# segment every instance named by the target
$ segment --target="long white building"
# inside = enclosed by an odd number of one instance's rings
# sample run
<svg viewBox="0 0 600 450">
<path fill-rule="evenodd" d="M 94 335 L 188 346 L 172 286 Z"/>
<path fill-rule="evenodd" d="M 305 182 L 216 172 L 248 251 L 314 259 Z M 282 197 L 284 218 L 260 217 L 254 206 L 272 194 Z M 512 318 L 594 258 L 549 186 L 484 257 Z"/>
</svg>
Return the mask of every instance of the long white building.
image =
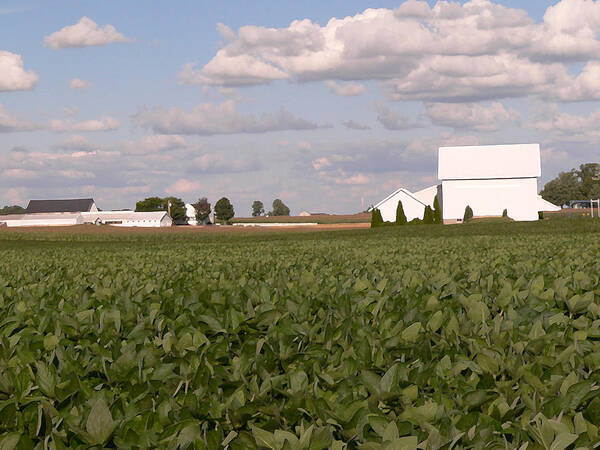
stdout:
<svg viewBox="0 0 600 450">
<path fill-rule="evenodd" d="M 423 217 L 425 205 L 432 206 L 436 194 L 441 207 L 444 223 L 454 223 L 461 222 L 467 205 L 471 207 L 475 217 L 500 216 L 506 208 L 509 218 L 520 221 L 538 220 L 538 211 L 555 211 L 561 208 L 541 198 L 537 193 L 537 180 L 541 175 L 540 148 L 538 144 L 440 147 L 438 157 L 438 178 L 441 183 L 414 193 L 402 188 L 396 191 L 373 207 L 380 210 L 385 221 L 394 222 L 397 203 L 401 200 L 408 220 Z"/>
<path fill-rule="evenodd" d="M 93 199 L 69 199 L 67 200 L 34 200 L 30 201 L 25 214 L 16 214 L 0 216 L 0 226 L 15 227 L 48 226 L 64 226 L 85 224 L 106 225 L 129 227 L 166 227 L 174 224 L 167 211 L 145 212 L 137 212 L 128 210 L 120 211 L 99 211 Z"/>
</svg>

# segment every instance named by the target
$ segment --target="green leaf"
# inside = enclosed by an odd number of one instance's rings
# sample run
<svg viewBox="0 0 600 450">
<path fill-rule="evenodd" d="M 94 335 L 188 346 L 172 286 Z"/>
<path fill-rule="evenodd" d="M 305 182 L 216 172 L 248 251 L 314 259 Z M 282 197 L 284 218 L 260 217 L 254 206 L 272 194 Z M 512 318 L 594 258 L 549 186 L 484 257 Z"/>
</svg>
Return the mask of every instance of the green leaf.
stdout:
<svg viewBox="0 0 600 450">
<path fill-rule="evenodd" d="M 578 435 L 564 432 L 556 436 L 550 447 L 550 450 L 563 450 L 567 448 L 571 444 L 577 440 Z"/>
<path fill-rule="evenodd" d="M 421 323 L 419 322 L 415 322 L 406 328 L 402 333 L 402 339 L 408 342 L 415 342 L 418 337 L 421 330 Z"/>
<path fill-rule="evenodd" d="M 4 434 L 0 436 L 0 450 L 12 450 L 16 448 L 18 444 L 21 437 L 21 433 L 15 432 L 10 432 Z"/>
<path fill-rule="evenodd" d="M 86 424 L 86 430 L 92 439 L 92 444 L 104 444 L 112 434 L 117 424 L 114 422 L 110 411 L 103 397 L 99 395 L 92 404 L 92 406 Z"/>
<path fill-rule="evenodd" d="M 263 446 L 273 450 L 277 450 L 278 448 L 276 444 L 276 441 L 273 434 L 267 431 L 253 425 L 251 425 L 251 430 L 256 442 L 259 446 Z"/>
</svg>

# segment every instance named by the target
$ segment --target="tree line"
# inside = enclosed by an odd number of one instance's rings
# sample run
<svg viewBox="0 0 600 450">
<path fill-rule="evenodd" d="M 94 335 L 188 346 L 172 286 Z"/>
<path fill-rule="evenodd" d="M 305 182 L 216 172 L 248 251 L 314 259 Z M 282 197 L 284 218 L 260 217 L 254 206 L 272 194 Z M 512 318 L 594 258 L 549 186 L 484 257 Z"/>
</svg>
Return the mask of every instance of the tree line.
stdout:
<svg viewBox="0 0 600 450">
<path fill-rule="evenodd" d="M 135 211 L 142 211 L 146 212 L 155 211 L 170 211 L 170 214 L 175 223 L 183 223 L 187 221 L 187 217 L 185 204 L 181 198 L 171 197 L 149 197 L 143 200 L 137 202 Z M 281 199 L 275 199 L 272 204 L 272 210 L 265 214 L 264 204 L 260 200 L 255 200 L 252 205 L 251 213 L 253 217 L 264 216 L 290 216 L 290 210 Z M 228 223 L 235 215 L 234 207 L 228 198 L 222 197 L 214 204 L 214 218 L 222 223 Z M 206 197 L 200 197 L 198 201 L 192 204 L 196 212 L 196 220 L 200 223 L 206 224 L 213 209 L 211 204 Z"/>
<path fill-rule="evenodd" d="M 546 183 L 540 194 L 544 199 L 559 206 L 563 206 L 572 200 L 583 200 L 596 199 L 600 198 L 600 163 L 588 163 L 580 165 L 579 169 L 572 169 L 566 172 L 560 172 L 558 176 L 552 180 Z"/>
</svg>

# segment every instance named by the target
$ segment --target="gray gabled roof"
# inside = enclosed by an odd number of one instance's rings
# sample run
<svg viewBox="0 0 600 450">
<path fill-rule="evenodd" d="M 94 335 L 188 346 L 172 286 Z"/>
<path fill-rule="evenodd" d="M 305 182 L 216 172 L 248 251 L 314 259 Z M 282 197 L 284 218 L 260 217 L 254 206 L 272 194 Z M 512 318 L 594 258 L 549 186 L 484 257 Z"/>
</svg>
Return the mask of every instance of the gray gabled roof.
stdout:
<svg viewBox="0 0 600 450">
<path fill-rule="evenodd" d="M 86 199 L 74 199 L 52 200 L 30 200 L 26 210 L 27 213 L 46 213 L 69 212 L 85 212 L 90 211 L 95 202 L 91 197 Z"/>
</svg>

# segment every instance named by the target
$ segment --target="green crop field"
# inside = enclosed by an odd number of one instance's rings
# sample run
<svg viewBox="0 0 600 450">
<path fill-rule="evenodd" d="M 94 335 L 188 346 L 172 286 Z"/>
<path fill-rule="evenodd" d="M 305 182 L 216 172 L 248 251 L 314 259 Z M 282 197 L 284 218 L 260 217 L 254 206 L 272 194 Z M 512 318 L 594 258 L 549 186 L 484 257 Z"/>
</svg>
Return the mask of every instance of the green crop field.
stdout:
<svg viewBox="0 0 600 450">
<path fill-rule="evenodd" d="M 590 448 L 600 441 L 600 221 L 579 219 L 530 223 L 485 223 L 450 226 L 411 226 L 336 232 L 237 233 L 86 233 L 0 230 L 0 448 L 144 448 L 319 449 L 512 448 L 545 449 Z"/>
</svg>

